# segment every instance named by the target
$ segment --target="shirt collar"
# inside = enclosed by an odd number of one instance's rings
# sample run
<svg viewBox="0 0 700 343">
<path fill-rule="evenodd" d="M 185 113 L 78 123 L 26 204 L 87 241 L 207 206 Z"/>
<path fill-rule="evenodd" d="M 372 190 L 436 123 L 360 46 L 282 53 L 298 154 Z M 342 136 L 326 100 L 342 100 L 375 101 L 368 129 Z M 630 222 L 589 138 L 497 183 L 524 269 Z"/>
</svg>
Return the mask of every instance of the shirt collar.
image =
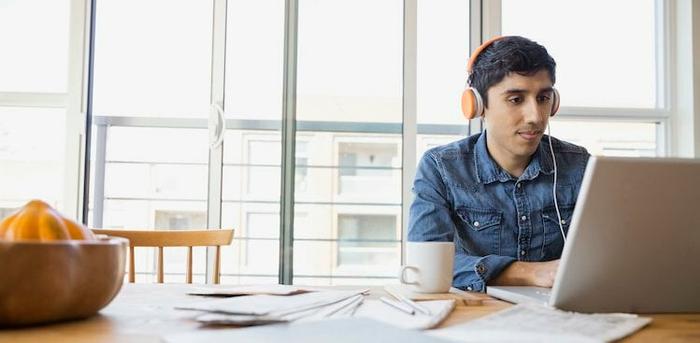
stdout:
<svg viewBox="0 0 700 343">
<path fill-rule="evenodd" d="M 496 181 L 503 182 L 514 180 L 512 176 L 502 169 L 497 164 L 491 157 L 488 152 L 486 141 L 486 130 L 480 136 L 477 141 L 474 148 L 474 160 L 477 182 L 488 184 Z M 549 149 L 549 143 L 546 135 L 544 135 L 528 166 L 518 180 L 531 180 L 537 177 L 540 173 L 547 174 L 553 173 L 553 164 Z"/>
</svg>

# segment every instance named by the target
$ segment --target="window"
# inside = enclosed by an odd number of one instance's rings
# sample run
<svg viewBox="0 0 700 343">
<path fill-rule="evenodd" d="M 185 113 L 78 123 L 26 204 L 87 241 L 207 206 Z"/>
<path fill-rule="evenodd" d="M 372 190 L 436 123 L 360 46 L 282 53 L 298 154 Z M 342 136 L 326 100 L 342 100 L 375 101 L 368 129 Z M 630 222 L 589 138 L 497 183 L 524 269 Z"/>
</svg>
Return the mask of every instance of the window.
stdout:
<svg viewBox="0 0 700 343">
<path fill-rule="evenodd" d="M 550 0 L 522 1 L 502 0 L 502 34 L 507 35 L 515 34 L 530 38 L 544 45 L 557 62 L 556 86 L 560 92 L 562 109 L 552 122 L 552 134 L 556 137 L 583 145 L 593 154 L 628 156 L 657 156 L 666 154 L 661 133 L 666 122 L 664 90 L 660 88 L 664 62 L 659 51 L 665 51 L 664 42 L 656 40 L 664 26 L 658 20 L 656 0 L 634 1 L 630 0 L 608 1 L 565 2 Z M 572 114 L 577 115 L 574 119 L 566 117 Z M 624 25 L 619 24 L 624 17 Z"/>
<path fill-rule="evenodd" d="M 64 109 L 15 107 L 0 107 L 0 175 L 0 207 L 19 207 L 32 199 L 41 199 L 60 210 L 63 204 L 63 193 L 65 158 L 65 132 L 66 122 Z"/>
<path fill-rule="evenodd" d="M 312 0 L 299 2 L 297 62 L 297 147 L 303 141 L 307 165 L 296 167 L 296 173 L 303 173 L 307 181 L 305 189 L 295 189 L 295 213 L 306 213 L 303 217 L 294 216 L 294 283 L 325 285 L 376 282 L 393 278 L 400 261 L 396 258 L 378 259 L 379 268 L 368 269 L 340 270 L 335 262 L 339 257 L 338 221 L 336 213 L 395 215 L 401 206 L 401 162 L 402 80 L 403 2 L 398 0 L 384 1 L 371 1 Z M 392 250 L 392 256 L 400 256 L 400 251 Z M 396 232 L 396 225 L 391 228 Z"/>
<path fill-rule="evenodd" d="M 202 229 L 206 227 L 206 212 L 184 211 L 171 211 L 155 210 L 155 229 L 162 228 L 171 230 L 178 229 L 188 229 L 193 228 Z"/>
<path fill-rule="evenodd" d="M 0 58 L 0 92 L 67 93 L 68 79 L 68 71 L 69 20 L 70 0 L 34 0 L 32 1 L 3 1 L 0 13 L 0 32 L 6 33 L 0 36 L 0 45 L 4 48 Z"/>
<path fill-rule="evenodd" d="M 136 0 L 98 0 L 96 4 L 95 63 L 94 80 L 94 103 L 93 112 L 97 115 L 110 115 L 144 117 L 195 117 L 206 118 L 209 112 L 212 41 L 212 2 L 192 0 L 174 2 L 163 0 L 140 1 Z M 152 21 L 157 18 L 157 25 Z"/>
<path fill-rule="evenodd" d="M 402 38 L 402 1 L 395 0 L 381 1 L 362 0 L 350 2 L 339 0 L 308 0 L 299 2 L 297 94 L 297 116 L 299 120 L 342 122 L 401 122 Z M 360 18 L 363 25 L 357 25 Z"/>
<path fill-rule="evenodd" d="M 74 213 L 64 212 L 73 205 L 68 204 L 65 187 L 67 181 L 75 178 L 73 173 L 71 153 L 66 151 L 66 146 L 72 142 L 66 133 L 72 114 L 67 111 L 66 100 L 69 72 L 68 65 L 70 30 L 69 16 L 71 3 L 67 0 L 37 0 L 33 1 L 3 1 L 0 9 L 0 44 L 2 50 L 0 60 L 0 208 L 17 208 L 32 199 L 42 199 L 69 217 Z"/>
<path fill-rule="evenodd" d="M 193 229 L 206 228 L 209 153 L 207 123 L 211 90 L 211 79 L 213 2 L 183 1 L 175 3 L 159 0 L 146 2 L 132 1 L 97 0 L 96 7 L 94 82 L 91 177 L 91 195 L 89 222 L 91 226 L 112 228 Z M 165 280 L 184 281 L 185 249 L 165 249 Z M 155 271 L 155 256 L 152 249 L 138 249 L 137 278 L 151 280 Z M 203 247 L 195 257 L 195 280 L 204 281 L 205 256 Z M 158 25 L 153 25 L 153 18 L 158 18 Z"/>
<path fill-rule="evenodd" d="M 591 154 L 596 155 L 642 157 L 652 157 L 658 154 L 657 137 L 659 128 L 657 123 L 648 123 L 584 120 L 556 120 L 551 123 L 553 135 L 555 131 L 557 137 L 566 137 L 566 141 L 586 147 Z"/>
<path fill-rule="evenodd" d="M 400 178 L 399 169 L 400 162 L 398 144 L 386 143 L 376 143 L 362 142 L 362 138 L 358 137 L 352 142 L 339 142 L 338 151 L 339 168 L 338 175 L 339 179 L 337 191 L 339 195 L 375 193 L 379 197 L 393 194 L 397 197 L 400 190 Z"/>
<path fill-rule="evenodd" d="M 280 150 L 281 146 L 279 133 L 254 130 L 228 130 L 225 141 L 222 198 L 222 226 L 236 229 L 233 245 L 222 248 L 222 282 L 277 283 L 279 239 Z"/>
<path fill-rule="evenodd" d="M 248 194 L 268 195 L 271 197 L 278 197 L 280 189 L 280 166 L 281 144 L 278 139 L 265 141 L 261 140 L 252 140 L 248 141 L 248 160 L 250 164 L 247 168 L 247 190 Z"/>
<path fill-rule="evenodd" d="M 268 213 L 252 212 L 248 212 L 246 216 L 246 235 L 248 238 L 243 247 L 245 257 L 244 262 L 245 267 L 251 271 L 259 272 L 266 271 L 272 274 L 276 272 L 269 262 L 269 256 L 275 256 L 279 247 L 277 240 L 279 234 L 279 214 L 270 212 Z"/>
<path fill-rule="evenodd" d="M 358 266 L 372 268 L 376 266 L 391 265 L 398 262 L 398 256 L 395 248 L 397 240 L 397 216 L 385 215 L 338 215 L 338 231 L 339 243 L 337 263 L 340 266 L 345 265 Z"/>
<path fill-rule="evenodd" d="M 644 108 L 657 108 L 656 97 L 656 43 L 655 0 L 626 0 L 608 1 L 602 0 L 571 2 L 551 0 L 520 1 L 516 0 L 502 0 L 502 31 L 504 35 L 516 34 L 530 38 L 544 45 L 557 62 L 557 87 L 562 95 L 561 106 Z"/>
<path fill-rule="evenodd" d="M 488 22 L 502 22 L 502 33 L 529 36 L 549 48 L 559 65 L 557 86 L 562 94 L 562 111 L 551 121 L 554 136 L 585 146 L 596 155 L 655 156 L 664 154 L 668 105 L 660 72 L 665 64 L 659 52 L 666 42 L 659 41 L 661 25 L 655 0 L 559 4 L 544 0 L 524 2 L 503 0 L 499 11 L 470 12 L 470 1 L 457 0 L 405 2 L 400 0 L 378 1 L 299 0 L 297 43 L 285 42 L 285 2 L 281 0 L 228 0 L 224 9 L 216 2 L 156 0 L 151 2 L 98 0 L 94 96 L 91 225 L 107 227 L 196 228 L 217 223 L 236 230 L 233 244 L 222 249 L 222 283 L 278 283 L 281 264 L 283 274 L 292 269 L 294 283 L 320 285 L 386 283 L 394 279 L 401 257 L 401 243 L 410 194 L 404 180 L 413 179 L 414 163 L 427 149 L 461 139 L 479 130 L 476 124 L 470 127 L 461 114 L 459 98 L 466 82 L 466 67 L 473 32 L 484 35 L 495 30 Z M 295 171 L 294 204 L 280 204 L 288 197 L 281 193 L 282 146 L 295 146 Z M 209 147 L 210 102 L 217 102 L 224 108 L 225 136 L 223 147 Z M 282 142 L 284 94 L 296 95 L 296 139 Z M 280 250 L 281 205 L 294 207 L 293 251 Z M 0 126 L 0 159 L 13 155 L 2 143 L 23 141 L 15 137 L 17 130 Z M 289 43 L 296 49 L 296 63 L 285 68 L 284 46 Z M 66 145 L 55 130 L 56 139 L 43 148 L 56 150 Z M 57 111 L 51 123 L 61 127 L 61 110 L 40 108 L 39 112 Z M 629 37 L 629 49 L 616 49 L 620 36 Z M 600 82 L 613 66 L 617 82 Z M 285 71 L 296 77 L 296 83 L 285 84 Z M 149 251 L 143 255 L 147 265 L 156 263 Z M 140 270 L 141 278 L 149 278 L 154 268 Z M 1 207 L 16 207 L 16 202 L 2 199 Z M 604 55 L 598 51 L 614 48 L 619 54 Z M 630 17 L 629 25 L 619 25 L 620 16 Z M 63 160 L 59 158 L 39 163 L 44 167 Z M 179 278 L 178 271 L 166 265 L 171 277 Z M 581 46 L 597 49 L 571 49 L 572 40 Z M 0 109 L 14 113 L 20 110 L 6 105 Z M 415 92 L 415 104 L 403 100 Z M 288 265 L 287 253 L 293 252 L 293 266 Z M 153 17 L 159 17 L 159 26 L 152 25 Z M 418 8 L 404 11 L 404 4 Z"/>
<path fill-rule="evenodd" d="M 265 119 L 277 121 L 281 120 L 282 103 L 284 28 L 284 0 L 261 0 L 257 1 L 239 0 L 228 0 L 227 5 L 227 44 L 225 84 L 225 101 L 227 118 L 260 120 Z"/>
<path fill-rule="evenodd" d="M 469 45 L 469 1 L 457 0 L 442 0 L 440 1 L 418 1 L 417 35 L 417 118 L 418 124 L 449 124 L 463 126 L 467 124 L 461 113 L 460 104 L 460 96 L 466 84 L 466 64 L 470 54 Z"/>
<path fill-rule="evenodd" d="M 104 176 L 94 175 L 105 180 L 102 184 L 104 193 L 101 224 L 93 215 L 91 225 L 107 227 L 152 228 L 155 224 L 151 211 L 171 209 L 195 210 L 206 211 L 207 163 L 206 131 L 195 129 L 146 128 L 133 127 L 111 127 L 105 133 Z M 207 225 L 189 227 L 202 228 Z"/>
<path fill-rule="evenodd" d="M 248 1 L 244 0 L 228 0 L 227 6 L 225 70 L 218 70 L 213 73 L 224 73 L 224 107 L 227 126 L 223 152 L 222 207 L 221 226 L 235 228 L 234 244 L 222 249 L 222 283 L 278 283 L 280 190 L 281 184 L 281 121 L 282 117 L 284 28 L 285 2 L 281 0 Z"/>
<path fill-rule="evenodd" d="M 468 123 L 461 113 L 460 104 L 460 96 L 466 84 L 466 64 L 470 54 L 470 14 L 469 1 L 455 0 L 445 0 L 441 1 L 417 1 L 417 54 L 416 58 L 417 86 L 416 106 L 417 120 L 417 136 L 415 140 L 416 163 L 428 149 L 464 138 L 468 135 Z"/>
<path fill-rule="evenodd" d="M 303 141 L 297 141 L 296 145 L 295 156 L 295 163 L 296 167 L 295 172 L 295 191 L 302 192 L 307 191 L 307 182 L 308 168 L 307 168 L 309 161 L 308 143 Z"/>
</svg>

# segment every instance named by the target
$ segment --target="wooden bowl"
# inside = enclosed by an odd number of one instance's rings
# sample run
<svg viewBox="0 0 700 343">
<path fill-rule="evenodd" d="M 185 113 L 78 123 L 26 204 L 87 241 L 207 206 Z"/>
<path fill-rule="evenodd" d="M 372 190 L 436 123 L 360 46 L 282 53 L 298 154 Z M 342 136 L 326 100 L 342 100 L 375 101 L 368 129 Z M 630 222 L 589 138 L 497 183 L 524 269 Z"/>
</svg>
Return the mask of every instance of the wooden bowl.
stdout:
<svg viewBox="0 0 700 343">
<path fill-rule="evenodd" d="M 124 277 L 126 252 L 128 240 L 115 237 L 103 237 L 93 241 L 84 241 L 74 240 L 45 242 L 23 241 L 0 241 L 0 326 L 19 326 L 82 318 L 93 315 L 108 304 L 120 290 Z"/>
</svg>

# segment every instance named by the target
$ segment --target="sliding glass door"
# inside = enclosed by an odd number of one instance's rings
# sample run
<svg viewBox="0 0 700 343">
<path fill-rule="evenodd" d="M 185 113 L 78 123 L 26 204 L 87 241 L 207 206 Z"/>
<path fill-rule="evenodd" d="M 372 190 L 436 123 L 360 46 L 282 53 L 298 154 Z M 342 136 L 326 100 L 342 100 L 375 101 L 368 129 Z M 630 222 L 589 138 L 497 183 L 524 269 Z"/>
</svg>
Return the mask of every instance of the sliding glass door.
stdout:
<svg viewBox="0 0 700 343">
<path fill-rule="evenodd" d="M 209 166 L 209 146 L 208 119 L 210 111 L 213 4 L 207 1 L 147 1 L 97 0 L 96 5 L 96 18 L 92 123 L 91 189 L 89 205 L 89 224 L 94 227 L 142 229 L 204 229 L 207 225 L 207 185 Z M 171 249 L 166 251 L 165 281 L 184 280 L 185 250 Z M 153 276 L 155 261 L 153 250 L 137 251 L 137 281 L 150 280 Z M 195 281 L 204 282 L 204 263 L 195 263 Z M 196 249 L 194 258 L 198 261 L 205 261 L 204 249 Z"/>
</svg>

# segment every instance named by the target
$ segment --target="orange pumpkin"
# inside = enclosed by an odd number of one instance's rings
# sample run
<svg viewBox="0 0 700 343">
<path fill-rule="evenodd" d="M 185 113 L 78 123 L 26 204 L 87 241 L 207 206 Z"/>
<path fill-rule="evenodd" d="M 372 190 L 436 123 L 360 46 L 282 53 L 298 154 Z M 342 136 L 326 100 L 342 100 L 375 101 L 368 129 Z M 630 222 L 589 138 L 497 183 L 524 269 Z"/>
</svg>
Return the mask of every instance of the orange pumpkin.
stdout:
<svg viewBox="0 0 700 343">
<path fill-rule="evenodd" d="M 49 205 L 42 201 L 38 200 L 32 200 L 23 207 L 0 222 L 0 239 L 11 240 L 32 240 L 47 241 L 72 239 L 77 240 L 94 240 L 95 238 L 92 232 L 84 226 L 69 219 L 63 217 L 54 209 Z"/>
</svg>

